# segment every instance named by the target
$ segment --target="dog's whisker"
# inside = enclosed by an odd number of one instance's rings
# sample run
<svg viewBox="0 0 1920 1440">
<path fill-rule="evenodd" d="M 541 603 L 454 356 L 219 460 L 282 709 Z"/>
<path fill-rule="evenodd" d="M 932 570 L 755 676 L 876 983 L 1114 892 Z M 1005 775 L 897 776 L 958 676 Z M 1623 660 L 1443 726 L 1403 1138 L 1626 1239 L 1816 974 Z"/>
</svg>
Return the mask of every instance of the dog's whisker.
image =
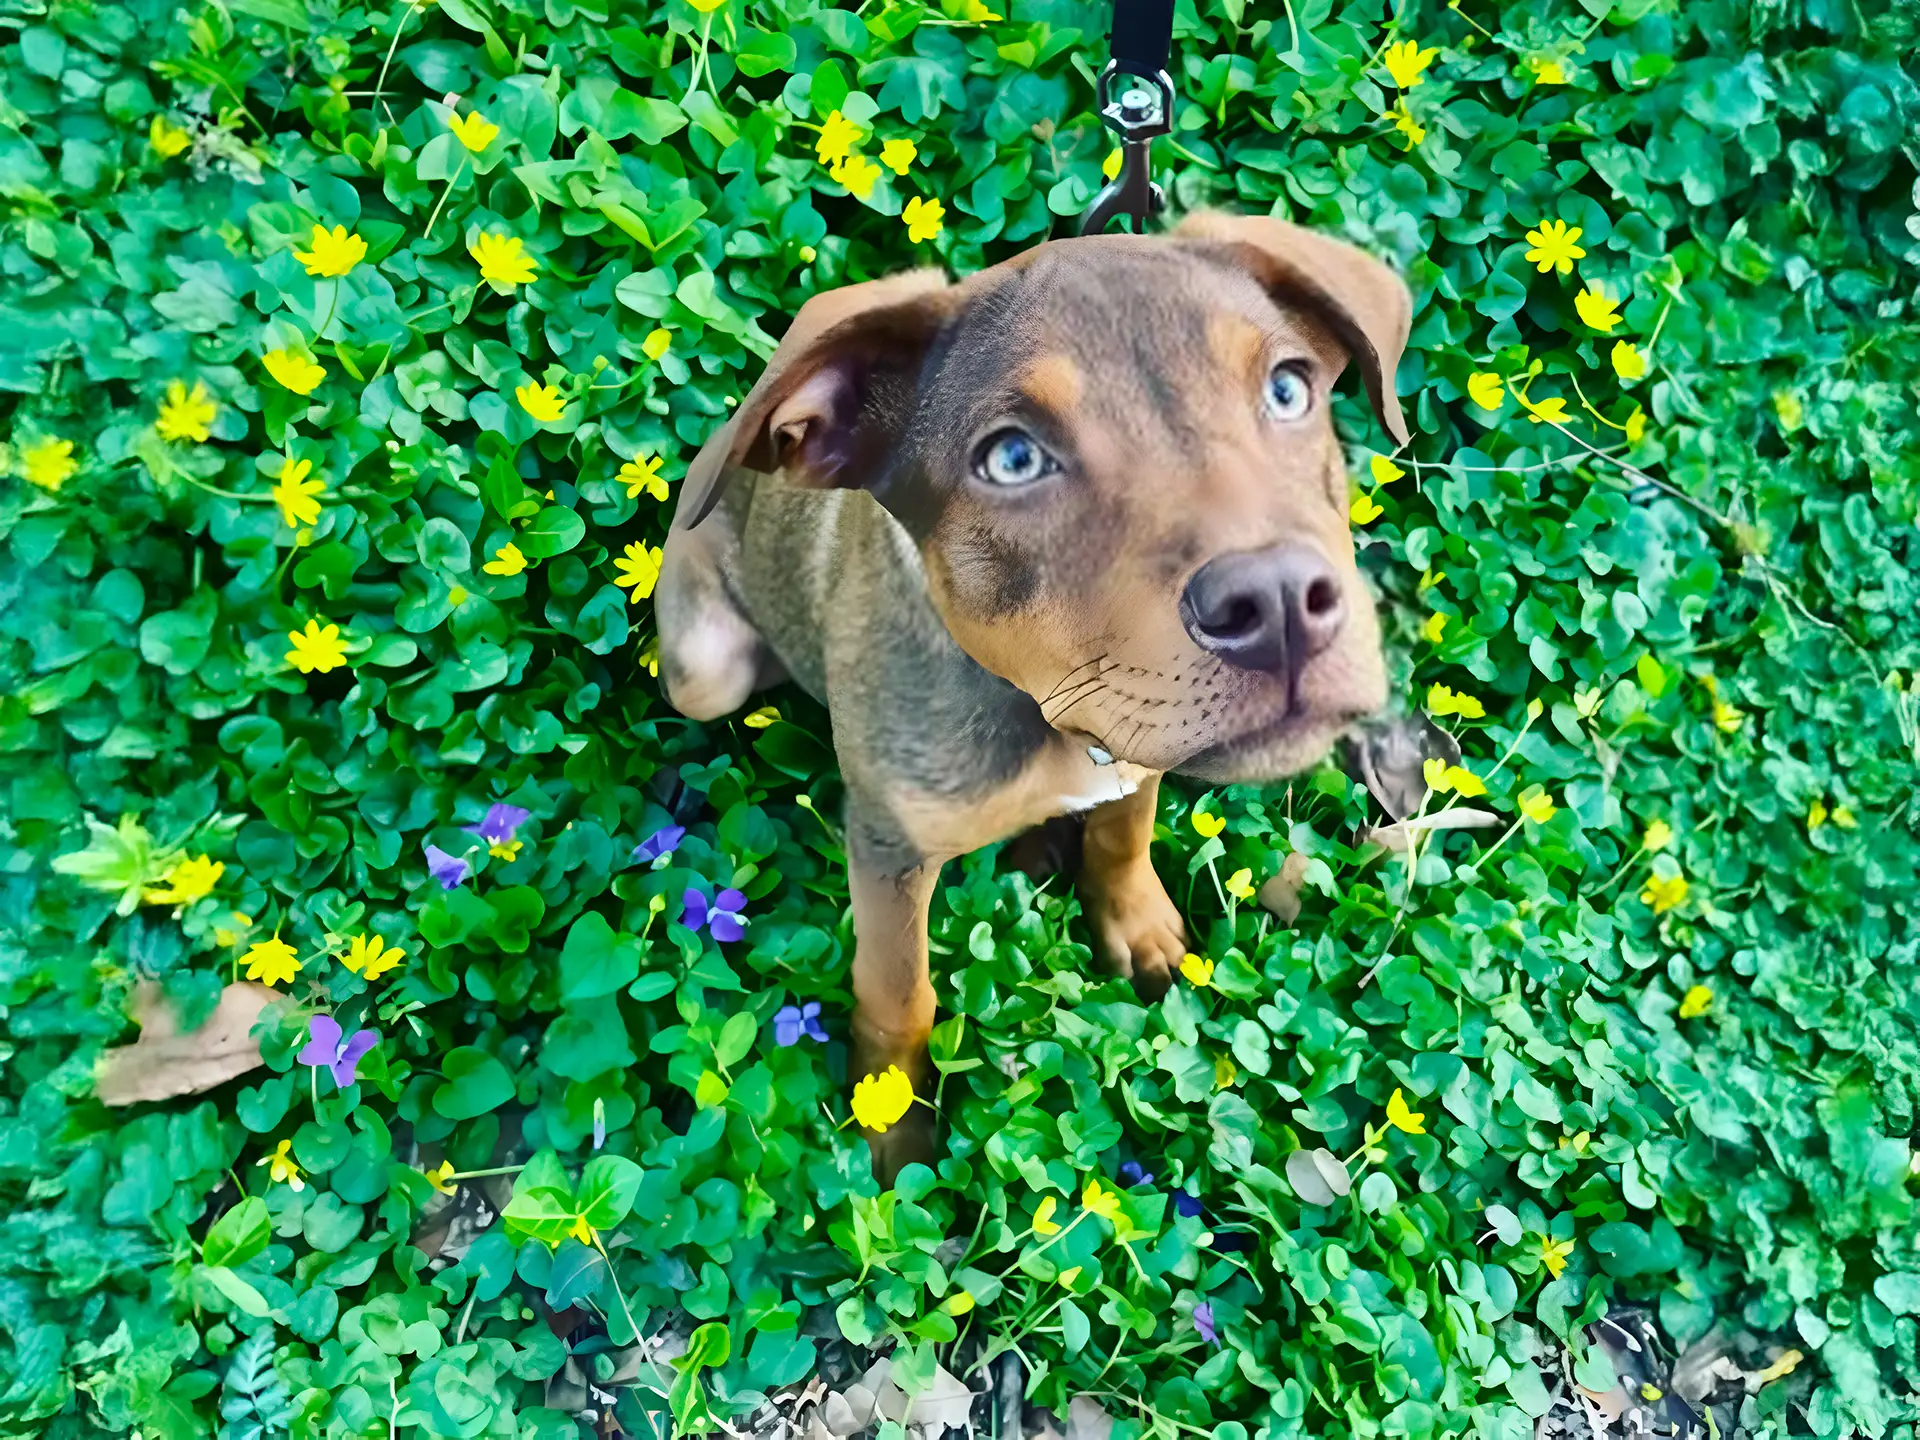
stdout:
<svg viewBox="0 0 1920 1440">
<path fill-rule="evenodd" d="M 1043 699 L 1041 703 L 1043 708 L 1055 698 L 1073 677 L 1090 666 L 1097 667 L 1108 658 L 1106 654 L 1102 654 L 1067 671 Z M 1098 670 L 1094 678 L 1098 678 Z"/>
<path fill-rule="evenodd" d="M 1067 693 L 1050 715 L 1043 705 L 1042 712 L 1048 723 L 1057 725 L 1060 718 L 1081 703 L 1112 687 L 1099 677 L 1095 676 L 1080 682 Z"/>
</svg>

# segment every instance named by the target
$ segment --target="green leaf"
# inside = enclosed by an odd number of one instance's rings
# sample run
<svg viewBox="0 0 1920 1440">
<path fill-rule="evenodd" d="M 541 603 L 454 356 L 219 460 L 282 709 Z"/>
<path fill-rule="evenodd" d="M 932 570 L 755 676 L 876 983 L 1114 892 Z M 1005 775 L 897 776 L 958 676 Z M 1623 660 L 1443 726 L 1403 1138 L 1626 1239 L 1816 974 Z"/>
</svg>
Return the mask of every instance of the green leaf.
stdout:
<svg viewBox="0 0 1920 1440">
<path fill-rule="evenodd" d="M 459 1047 L 447 1053 L 442 1063 L 444 1082 L 434 1093 L 433 1107 L 438 1114 L 454 1120 L 469 1119 L 495 1109 L 513 1099 L 514 1089 L 512 1078 L 498 1059 L 478 1047 Z"/>
<path fill-rule="evenodd" d="M 202 1259 L 208 1267 L 228 1268 L 245 1264 L 263 1251 L 270 1240 L 270 1217 L 265 1203 L 257 1197 L 249 1196 L 228 1210 L 210 1227 L 202 1248 Z"/>
<path fill-rule="evenodd" d="M 199 1272 L 205 1276 L 223 1296 L 246 1314 L 263 1319 L 271 1313 L 271 1307 L 257 1289 L 230 1269 L 223 1266 L 202 1265 Z"/>
<path fill-rule="evenodd" d="M 630 1212 L 644 1176 L 642 1168 L 623 1156 L 599 1155 L 590 1160 L 583 1171 L 576 1194 L 579 1211 L 596 1230 L 610 1230 L 621 1223 Z"/>
<path fill-rule="evenodd" d="M 585 535 L 585 522 L 575 511 L 563 506 L 549 505 L 539 511 L 529 523 L 516 534 L 515 543 L 529 559 L 543 559 L 563 554 L 578 545 Z"/>
</svg>

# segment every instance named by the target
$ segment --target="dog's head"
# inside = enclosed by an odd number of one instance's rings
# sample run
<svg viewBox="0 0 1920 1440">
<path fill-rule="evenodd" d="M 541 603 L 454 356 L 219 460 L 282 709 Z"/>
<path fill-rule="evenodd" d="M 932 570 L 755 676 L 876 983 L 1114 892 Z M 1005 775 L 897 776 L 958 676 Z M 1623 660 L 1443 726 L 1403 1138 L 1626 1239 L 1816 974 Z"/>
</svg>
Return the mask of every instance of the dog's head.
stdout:
<svg viewBox="0 0 1920 1440">
<path fill-rule="evenodd" d="M 780 470 L 796 485 L 865 487 L 906 527 L 922 550 L 934 602 L 957 641 L 975 660 L 1035 698 L 1050 723 L 1139 765 L 1217 780 L 1259 780 L 1296 772 L 1317 760 L 1346 726 L 1384 703 L 1385 677 L 1372 601 L 1356 566 L 1349 526 L 1346 468 L 1330 418 L 1331 387 L 1351 359 L 1389 433 L 1406 438 L 1392 379 L 1409 330 L 1410 295 L 1392 271 L 1355 248 L 1272 219 L 1200 214 L 1166 237 L 1109 236 L 1048 243 L 955 286 L 927 271 L 825 293 L 804 306 L 763 378 L 690 469 L 677 524 L 699 523 L 731 469 Z"/>
</svg>

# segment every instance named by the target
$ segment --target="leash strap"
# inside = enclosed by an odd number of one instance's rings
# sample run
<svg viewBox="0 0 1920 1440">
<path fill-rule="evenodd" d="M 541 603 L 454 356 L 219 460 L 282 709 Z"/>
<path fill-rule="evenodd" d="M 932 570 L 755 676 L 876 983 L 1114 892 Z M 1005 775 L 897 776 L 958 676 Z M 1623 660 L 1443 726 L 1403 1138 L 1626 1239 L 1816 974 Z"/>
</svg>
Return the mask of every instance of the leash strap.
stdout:
<svg viewBox="0 0 1920 1440">
<path fill-rule="evenodd" d="M 1112 182 L 1102 189 L 1081 217 L 1078 233 L 1083 236 L 1101 234 L 1115 215 L 1131 215 L 1133 233 L 1144 233 L 1151 216 L 1165 206 L 1163 190 L 1151 180 L 1150 140 L 1170 130 L 1175 88 L 1167 71 L 1171 49 L 1174 0 L 1114 0 L 1109 61 L 1098 76 L 1097 103 L 1104 124 L 1119 136 L 1122 152 L 1121 170 Z"/>
</svg>

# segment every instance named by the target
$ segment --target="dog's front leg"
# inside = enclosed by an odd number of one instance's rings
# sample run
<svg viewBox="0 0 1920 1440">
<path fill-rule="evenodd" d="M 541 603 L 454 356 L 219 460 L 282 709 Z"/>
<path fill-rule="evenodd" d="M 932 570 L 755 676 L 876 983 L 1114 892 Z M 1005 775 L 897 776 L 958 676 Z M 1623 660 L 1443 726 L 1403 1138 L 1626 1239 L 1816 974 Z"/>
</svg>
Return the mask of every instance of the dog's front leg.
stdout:
<svg viewBox="0 0 1920 1440">
<path fill-rule="evenodd" d="M 929 905 L 939 870 L 939 862 L 924 859 L 903 867 L 892 853 L 864 855 L 856 837 L 850 847 L 849 879 L 856 941 L 852 975 L 856 1003 L 850 1079 L 853 1083 L 897 1065 L 911 1080 L 917 1101 L 900 1120 L 882 1132 L 866 1129 L 875 1177 L 884 1189 L 891 1186 L 899 1170 L 911 1162 L 934 1163 L 933 1068 L 926 1048 L 935 1012 L 935 997 L 930 978 L 927 929 Z"/>
<path fill-rule="evenodd" d="M 1156 999 L 1165 992 L 1187 946 L 1183 921 L 1152 865 L 1150 853 L 1160 776 L 1148 776 L 1130 796 L 1098 806 L 1088 813 L 1084 830 L 1080 893 L 1099 957 L 1117 974 L 1131 977 L 1141 995 Z"/>
</svg>

